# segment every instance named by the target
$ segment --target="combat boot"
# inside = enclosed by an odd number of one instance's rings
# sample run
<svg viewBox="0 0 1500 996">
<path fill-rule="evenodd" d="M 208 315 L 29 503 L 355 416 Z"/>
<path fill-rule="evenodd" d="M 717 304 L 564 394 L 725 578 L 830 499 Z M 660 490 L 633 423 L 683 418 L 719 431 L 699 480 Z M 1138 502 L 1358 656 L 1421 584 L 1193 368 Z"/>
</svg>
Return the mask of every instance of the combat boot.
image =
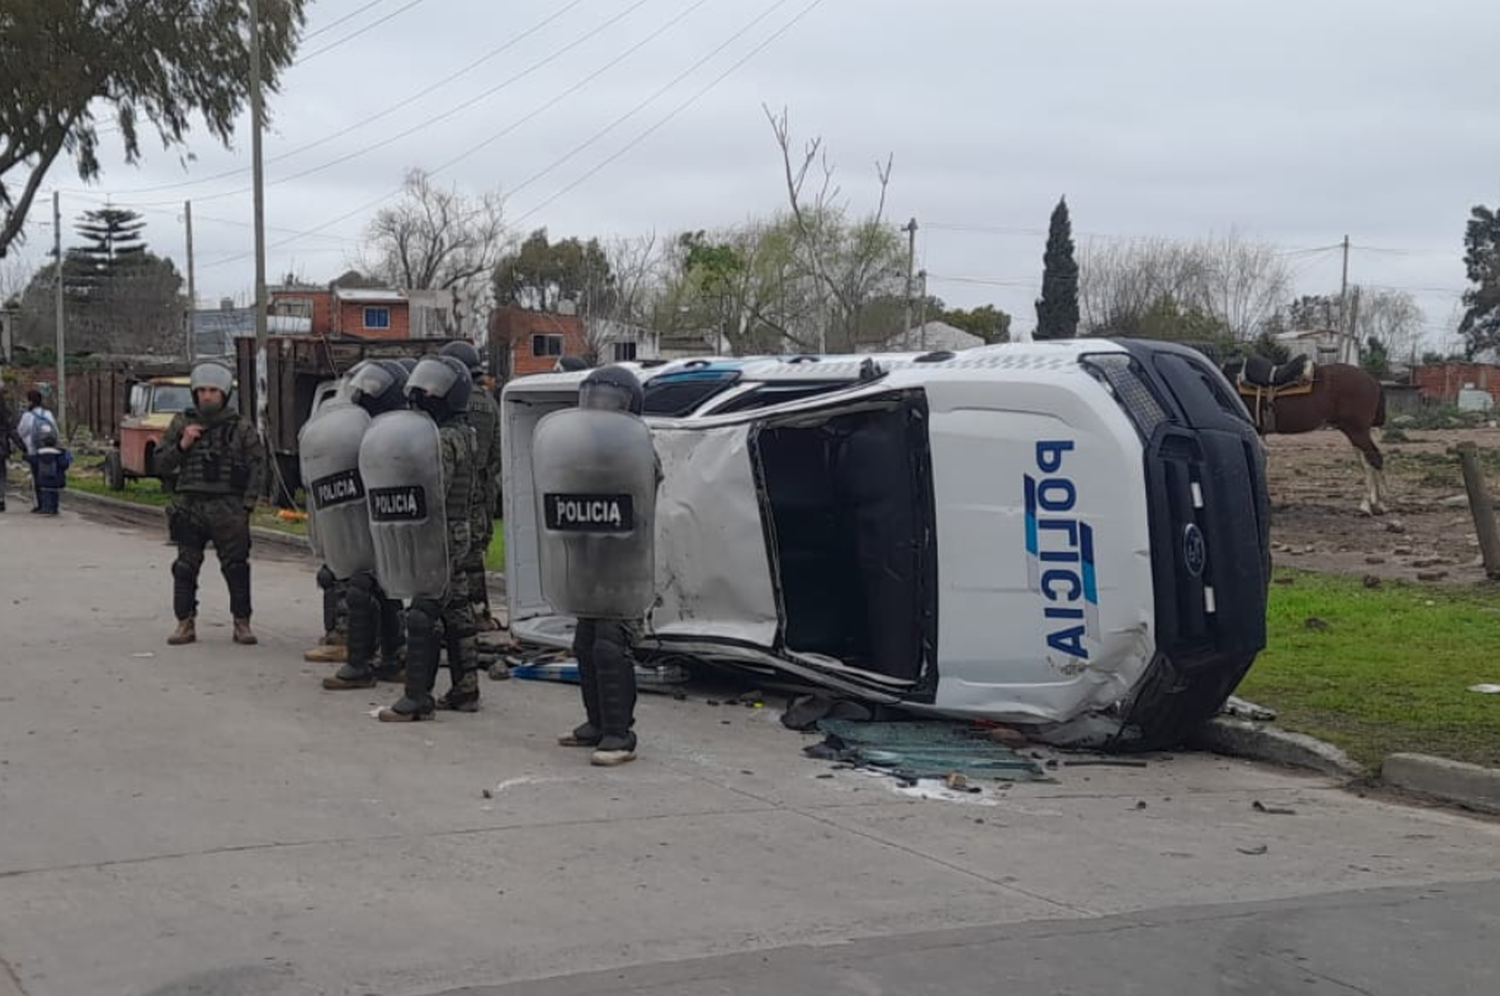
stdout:
<svg viewBox="0 0 1500 996">
<path fill-rule="evenodd" d="M 170 645 L 179 646 L 194 643 L 196 639 L 195 617 L 189 617 L 178 621 L 176 629 L 166 642 Z"/>
<path fill-rule="evenodd" d="M 250 620 L 246 618 L 236 618 L 233 623 L 233 642 L 242 645 L 256 645 L 258 641 L 250 626 Z"/>
<path fill-rule="evenodd" d="M 324 642 L 304 652 L 304 661 L 312 663 L 345 663 L 348 659 L 348 650 L 346 644 L 338 643 Z"/>
<path fill-rule="evenodd" d="M 371 668 L 346 662 L 333 676 L 325 677 L 322 681 L 322 687 L 326 690 L 352 690 L 373 688 L 377 683 L 377 672 Z"/>
</svg>

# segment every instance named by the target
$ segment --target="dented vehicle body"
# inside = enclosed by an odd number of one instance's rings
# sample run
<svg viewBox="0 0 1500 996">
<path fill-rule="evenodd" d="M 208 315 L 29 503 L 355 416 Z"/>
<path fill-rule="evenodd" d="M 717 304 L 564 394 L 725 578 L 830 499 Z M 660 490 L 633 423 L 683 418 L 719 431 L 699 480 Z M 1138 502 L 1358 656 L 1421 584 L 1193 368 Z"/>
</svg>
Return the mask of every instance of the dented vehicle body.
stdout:
<svg viewBox="0 0 1500 996">
<path fill-rule="evenodd" d="M 649 418 L 663 473 L 656 518 L 656 598 L 638 653 L 686 654 L 765 673 L 778 672 L 841 694 L 927 712 L 1019 724 L 1053 742 L 1150 746 L 1171 742 L 1218 709 L 1264 646 L 1269 562 L 1269 516 L 1261 445 L 1244 408 L 1218 370 L 1193 351 L 1163 343 L 1083 340 L 983 347 L 958 353 L 711 363 L 734 372 L 733 387 L 713 391 L 675 416 Z M 526 642 L 567 646 L 574 621 L 553 612 L 541 594 L 529 439 L 542 414 L 573 403 L 580 374 L 552 374 L 515 380 L 504 389 L 507 587 L 513 633 Z"/>
</svg>

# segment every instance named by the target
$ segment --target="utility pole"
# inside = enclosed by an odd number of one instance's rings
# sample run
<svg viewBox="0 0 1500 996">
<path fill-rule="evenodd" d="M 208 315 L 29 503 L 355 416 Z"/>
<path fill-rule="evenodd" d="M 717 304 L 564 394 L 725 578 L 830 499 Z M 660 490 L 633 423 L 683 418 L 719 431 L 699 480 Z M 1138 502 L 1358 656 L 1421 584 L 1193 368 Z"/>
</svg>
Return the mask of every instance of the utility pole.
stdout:
<svg viewBox="0 0 1500 996">
<path fill-rule="evenodd" d="M 64 280 L 64 260 L 62 248 L 60 193 L 55 190 L 53 196 L 54 251 L 56 259 L 55 280 L 56 362 L 56 398 L 55 419 L 60 437 L 66 440 L 66 386 Z"/>
<path fill-rule="evenodd" d="M 1348 278 L 1350 243 L 1349 235 L 1345 234 L 1342 244 L 1342 270 L 1341 287 L 1339 303 L 1339 332 L 1341 344 L 1340 359 L 1344 362 L 1352 362 L 1346 358 L 1351 331 L 1347 320 L 1349 314 L 1347 301 L 1348 291 Z"/>
<path fill-rule="evenodd" d="M 922 330 L 921 339 L 921 346 L 924 353 L 927 348 L 927 335 L 926 331 L 928 302 L 927 283 L 927 271 L 923 269 L 917 273 L 917 283 L 920 300 L 917 323 Z"/>
<path fill-rule="evenodd" d="M 904 229 L 908 235 L 908 255 L 906 277 L 903 341 L 903 349 L 910 349 L 910 339 L 913 317 L 913 283 L 915 267 L 915 242 L 918 225 L 914 216 Z"/>
<path fill-rule="evenodd" d="M 195 274 L 191 201 L 187 200 L 184 205 L 184 215 L 186 234 L 187 277 L 188 305 L 186 319 L 186 354 L 187 362 L 191 366 L 195 360 L 196 349 L 194 323 L 194 315 L 196 308 Z"/>
<path fill-rule="evenodd" d="M 259 7 L 258 0 L 248 0 L 249 19 L 250 93 L 252 124 L 252 154 L 253 216 L 255 268 L 255 324 L 256 346 L 255 381 L 256 425 L 262 440 L 267 436 L 268 370 L 267 360 L 268 338 L 266 309 L 264 203 L 263 164 L 262 155 L 263 97 L 262 93 Z"/>
</svg>

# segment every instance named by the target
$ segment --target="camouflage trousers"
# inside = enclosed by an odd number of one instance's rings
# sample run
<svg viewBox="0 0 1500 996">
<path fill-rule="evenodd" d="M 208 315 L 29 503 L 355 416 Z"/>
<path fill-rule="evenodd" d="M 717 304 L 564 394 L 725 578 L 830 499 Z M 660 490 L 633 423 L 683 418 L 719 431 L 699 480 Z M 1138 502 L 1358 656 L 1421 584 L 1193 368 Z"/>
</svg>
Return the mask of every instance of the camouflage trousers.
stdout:
<svg viewBox="0 0 1500 996">
<path fill-rule="evenodd" d="M 485 558 L 494 534 L 494 518 L 490 515 L 488 502 L 480 501 L 472 508 L 469 524 L 470 546 L 459 563 L 467 582 L 468 594 L 474 613 L 488 618 L 490 611 L 487 584 Z"/>
<path fill-rule="evenodd" d="M 238 496 L 179 495 L 168 511 L 169 532 L 179 551 L 172 566 L 174 615 L 181 621 L 196 616 L 198 581 L 209 543 L 213 545 L 228 589 L 231 612 L 234 618 L 248 620 L 252 612 L 249 558 L 251 543 L 248 512 Z"/>
</svg>

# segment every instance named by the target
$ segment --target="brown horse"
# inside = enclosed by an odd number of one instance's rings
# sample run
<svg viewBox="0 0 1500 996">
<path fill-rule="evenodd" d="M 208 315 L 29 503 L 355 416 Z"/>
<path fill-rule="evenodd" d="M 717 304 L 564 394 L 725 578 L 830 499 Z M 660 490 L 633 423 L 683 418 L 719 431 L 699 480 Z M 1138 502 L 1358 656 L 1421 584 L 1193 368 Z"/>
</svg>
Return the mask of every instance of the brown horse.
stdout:
<svg viewBox="0 0 1500 996">
<path fill-rule="evenodd" d="M 1326 427 L 1338 428 L 1361 454 L 1366 493 L 1360 507 L 1365 514 L 1383 515 L 1386 494 L 1382 454 L 1371 436 L 1371 429 L 1385 425 L 1386 411 L 1382 386 L 1376 378 L 1358 366 L 1340 363 L 1318 364 L 1314 369 L 1309 391 L 1305 380 L 1271 389 L 1255 388 L 1240 378 L 1247 361 L 1239 360 L 1224 364 L 1225 375 L 1237 385 L 1262 434 L 1298 434 Z M 1291 368 L 1286 364 L 1277 371 Z M 1295 363 L 1306 362 L 1301 357 Z"/>
</svg>

